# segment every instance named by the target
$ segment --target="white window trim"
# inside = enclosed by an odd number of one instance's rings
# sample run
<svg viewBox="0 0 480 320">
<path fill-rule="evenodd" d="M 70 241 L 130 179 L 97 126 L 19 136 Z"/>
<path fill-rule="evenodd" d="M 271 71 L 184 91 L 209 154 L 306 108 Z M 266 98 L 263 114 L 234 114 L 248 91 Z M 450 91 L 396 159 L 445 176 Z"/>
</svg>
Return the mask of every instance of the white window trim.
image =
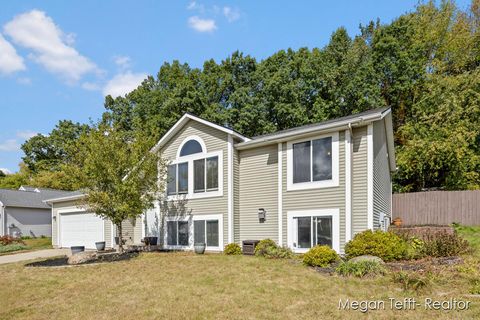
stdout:
<svg viewBox="0 0 480 320">
<path fill-rule="evenodd" d="M 340 227 L 339 214 L 340 210 L 337 208 L 333 208 L 331 209 L 317 209 L 313 210 L 291 211 L 287 211 L 287 243 L 288 247 L 292 249 L 296 253 L 304 253 L 308 251 L 308 248 L 296 248 L 293 246 L 294 240 L 294 235 L 297 233 L 294 229 L 294 218 L 301 217 L 332 216 L 332 248 L 338 253 L 340 253 Z"/>
<path fill-rule="evenodd" d="M 182 200 L 197 199 L 223 196 L 223 151 L 214 151 L 216 152 L 204 153 L 199 153 L 191 155 L 178 158 L 170 162 L 169 165 L 172 165 L 187 162 L 188 164 L 188 193 L 184 194 L 171 195 L 167 195 L 167 200 Z M 206 158 L 215 157 L 216 155 L 218 158 L 218 190 L 212 191 L 207 191 L 199 193 L 194 193 L 194 160 Z"/>
<path fill-rule="evenodd" d="M 223 215 L 221 214 L 211 214 L 207 215 L 193 215 L 193 221 L 204 220 L 218 220 L 219 234 L 219 246 L 206 246 L 206 250 L 211 251 L 223 251 L 223 245 L 224 241 L 223 234 Z M 192 223 L 192 244 L 194 241 L 194 223 Z"/>
<path fill-rule="evenodd" d="M 327 134 L 305 138 L 287 142 L 287 191 L 302 190 L 322 188 L 335 187 L 339 186 L 339 133 L 337 132 Z M 332 179 L 328 180 L 307 182 L 299 183 L 293 183 L 293 144 L 320 139 L 328 137 L 332 137 Z"/>
<path fill-rule="evenodd" d="M 187 137 L 182 141 L 177 150 L 176 157 L 177 159 L 180 158 L 180 153 L 184 145 L 190 140 L 194 140 L 198 142 L 201 145 L 202 149 L 202 153 L 207 153 L 207 150 L 206 145 L 202 138 L 196 135 L 192 135 Z M 189 156 L 184 156 L 187 157 Z"/>
<path fill-rule="evenodd" d="M 163 238 L 164 248 L 170 250 L 185 250 L 192 249 L 193 247 L 193 243 L 192 239 L 193 233 L 192 234 L 193 228 L 191 221 L 191 216 L 189 215 L 185 215 L 187 216 L 166 216 L 165 219 L 163 229 L 164 227 L 164 236 Z M 189 241 L 188 245 L 185 246 L 181 245 L 168 245 L 168 235 L 167 222 L 169 222 L 170 221 L 184 221 L 188 222 L 188 237 Z M 177 227 L 177 241 L 178 239 L 178 225 Z"/>
</svg>

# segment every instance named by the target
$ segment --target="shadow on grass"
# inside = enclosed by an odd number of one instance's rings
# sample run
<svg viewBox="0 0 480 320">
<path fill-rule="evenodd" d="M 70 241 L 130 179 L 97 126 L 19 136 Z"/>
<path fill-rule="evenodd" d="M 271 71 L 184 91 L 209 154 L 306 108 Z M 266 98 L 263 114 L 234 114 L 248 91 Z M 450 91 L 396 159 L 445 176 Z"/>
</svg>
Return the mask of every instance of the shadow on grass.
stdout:
<svg viewBox="0 0 480 320">
<path fill-rule="evenodd" d="M 103 263 L 122 261 L 129 260 L 138 256 L 139 254 L 137 251 L 132 253 L 126 253 L 120 254 L 116 253 L 106 254 L 98 256 L 96 260 L 90 260 L 83 263 L 77 264 L 78 265 L 83 265 Z M 68 257 L 64 256 L 62 257 L 57 257 L 25 264 L 24 267 L 56 267 L 73 266 L 77 266 L 75 265 L 68 265 Z"/>
</svg>

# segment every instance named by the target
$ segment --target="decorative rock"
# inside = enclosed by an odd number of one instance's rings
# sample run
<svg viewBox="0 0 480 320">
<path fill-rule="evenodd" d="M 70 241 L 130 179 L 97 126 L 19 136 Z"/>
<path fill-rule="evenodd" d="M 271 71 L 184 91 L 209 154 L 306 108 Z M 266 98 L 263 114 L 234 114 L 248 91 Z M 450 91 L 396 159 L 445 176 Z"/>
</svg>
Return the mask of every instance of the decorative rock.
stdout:
<svg viewBox="0 0 480 320">
<path fill-rule="evenodd" d="M 363 256 L 358 256 L 353 258 L 348 261 L 353 262 L 370 261 L 376 262 L 382 264 L 384 264 L 384 261 L 379 257 L 371 255 L 361 255 Z"/>
<path fill-rule="evenodd" d="M 74 255 L 69 256 L 68 259 L 67 263 L 70 265 L 74 265 L 86 263 L 91 262 L 97 260 L 97 256 L 96 252 L 87 252 L 89 251 L 85 252 L 78 253 Z"/>
</svg>

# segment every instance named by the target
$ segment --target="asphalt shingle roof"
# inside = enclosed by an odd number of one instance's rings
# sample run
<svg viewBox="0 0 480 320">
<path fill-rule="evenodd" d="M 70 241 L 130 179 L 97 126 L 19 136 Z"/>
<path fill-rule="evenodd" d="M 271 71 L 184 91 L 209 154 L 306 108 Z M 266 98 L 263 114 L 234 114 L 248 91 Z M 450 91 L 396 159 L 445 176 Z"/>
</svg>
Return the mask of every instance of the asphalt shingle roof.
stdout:
<svg viewBox="0 0 480 320">
<path fill-rule="evenodd" d="M 33 188 L 25 186 L 24 188 L 27 190 L 33 190 L 31 191 L 26 191 L 7 189 L 0 189 L 0 202 L 2 202 L 4 206 L 11 207 L 17 207 L 40 208 L 48 209 L 51 207 L 42 201 L 44 200 L 66 196 L 74 193 L 70 191 L 57 190 L 53 189 L 41 188 Z M 34 189 L 37 189 L 41 192 L 35 192 Z"/>
</svg>

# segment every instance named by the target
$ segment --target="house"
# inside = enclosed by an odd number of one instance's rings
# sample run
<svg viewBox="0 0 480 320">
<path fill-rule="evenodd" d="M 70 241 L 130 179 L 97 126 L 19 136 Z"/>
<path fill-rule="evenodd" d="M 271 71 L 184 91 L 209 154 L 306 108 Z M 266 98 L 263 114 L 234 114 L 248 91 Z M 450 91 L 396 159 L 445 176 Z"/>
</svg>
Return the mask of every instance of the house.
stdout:
<svg viewBox="0 0 480 320">
<path fill-rule="evenodd" d="M 192 249 L 195 243 L 206 243 L 207 250 L 221 251 L 227 243 L 269 238 L 300 253 L 317 244 L 328 245 L 342 253 L 345 244 L 357 233 L 367 229 L 384 229 L 389 225 L 391 217 L 391 172 L 396 170 L 391 109 L 381 108 L 341 118 L 251 138 L 246 137 L 235 131 L 186 113 L 160 140 L 152 150 L 169 161 L 164 200 L 136 221 L 126 222 L 128 241 L 138 244 L 144 236 L 159 236 L 161 244 L 168 249 Z M 108 246 L 113 244 L 114 230 L 111 224 L 78 209 L 70 198 L 49 200 L 53 207 L 53 243 L 61 247 L 71 243 L 62 241 L 72 227 L 64 227 L 63 223 L 82 225 L 83 230 L 89 228 L 96 229 L 96 238 L 103 238 Z"/>
<path fill-rule="evenodd" d="M 50 206 L 42 201 L 48 198 L 58 197 L 69 192 L 59 190 L 26 186 L 21 186 L 18 190 L 4 189 L 0 189 L 0 236 L 6 235 L 17 236 L 28 236 L 33 237 L 46 236 L 51 237 L 51 223 L 52 219 Z"/>
</svg>

